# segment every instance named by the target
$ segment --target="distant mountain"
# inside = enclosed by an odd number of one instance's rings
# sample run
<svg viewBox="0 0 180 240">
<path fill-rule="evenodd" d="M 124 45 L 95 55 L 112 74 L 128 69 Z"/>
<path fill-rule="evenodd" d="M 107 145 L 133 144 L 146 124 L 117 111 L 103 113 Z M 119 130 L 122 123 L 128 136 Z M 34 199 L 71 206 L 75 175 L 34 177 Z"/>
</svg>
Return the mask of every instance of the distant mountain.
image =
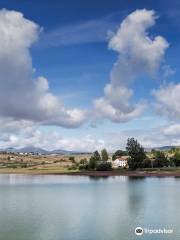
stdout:
<svg viewBox="0 0 180 240">
<path fill-rule="evenodd" d="M 1 148 L 1 151 L 3 151 L 16 153 L 18 152 L 25 153 L 29 153 L 33 152 L 34 153 L 46 154 L 49 152 L 45 150 L 40 148 L 32 147 L 25 147 L 23 148 L 18 149 L 20 148 L 7 148 L 2 150 Z"/>
<path fill-rule="evenodd" d="M 179 146 L 163 146 L 161 147 L 154 148 L 152 149 L 159 150 L 163 150 L 161 151 L 165 150 L 163 151 L 167 150 L 171 150 L 173 148 L 179 148 Z"/>
<path fill-rule="evenodd" d="M 16 153 L 29 153 L 42 154 L 46 155 L 55 154 L 63 155 L 64 154 L 80 154 L 80 153 L 84 154 L 86 152 L 71 151 L 59 149 L 50 151 L 44 149 L 31 146 L 28 147 L 20 148 L 21 149 L 17 148 L 11 148 L 1 149 L 1 151 Z"/>
<path fill-rule="evenodd" d="M 64 150 L 60 149 L 56 149 L 58 150 L 53 150 L 49 152 L 52 154 L 77 154 L 81 152 L 72 151 Z"/>
<path fill-rule="evenodd" d="M 180 146 L 162 146 L 160 147 L 146 148 L 145 147 L 145 151 L 149 152 L 153 150 L 158 150 L 156 151 L 160 150 L 158 151 L 164 151 L 171 150 L 173 148 L 180 148 Z"/>
<path fill-rule="evenodd" d="M 30 152 L 43 154 L 48 154 L 48 151 L 41 148 L 31 147 L 26 147 L 19 149 L 14 149 L 19 151 L 17 152 L 28 153 L 32 153 Z"/>
</svg>

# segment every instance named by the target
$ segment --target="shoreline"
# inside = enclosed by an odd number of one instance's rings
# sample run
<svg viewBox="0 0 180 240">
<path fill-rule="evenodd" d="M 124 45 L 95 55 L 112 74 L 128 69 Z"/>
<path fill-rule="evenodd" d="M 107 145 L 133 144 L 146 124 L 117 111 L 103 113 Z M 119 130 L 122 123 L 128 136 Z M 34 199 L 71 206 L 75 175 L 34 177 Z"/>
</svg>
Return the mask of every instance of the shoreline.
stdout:
<svg viewBox="0 0 180 240">
<path fill-rule="evenodd" d="M 176 177 L 180 177 L 180 172 L 171 172 L 165 171 L 159 172 L 141 171 L 134 171 L 122 172 L 104 171 L 88 171 L 86 172 L 78 172 L 66 173 L 65 175 L 83 176 L 102 177 L 118 176 L 122 176 L 137 177 L 152 177 L 150 176 L 169 177 L 175 176 Z M 64 175 L 63 173 L 60 175 Z"/>
<path fill-rule="evenodd" d="M 133 171 L 127 170 L 129 171 L 63 171 L 53 170 L 55 171 L 49 170 L 21 170 L 13 170 L 9 169 L 5 170 L 4 168 L 3 172 L 0 168 L 0 174 L 14 174 L 33 175 L 60 175 L 79 176 L 99 177 L 107 177 L 120 176 L 139 177 L 180 177 L 180 169 L 171 171 L 165 170 L 160 170 L 152 171 L 146 170 L 148 171 L 142 170 L 143 171 L 137 170 Z"/>
</svg>

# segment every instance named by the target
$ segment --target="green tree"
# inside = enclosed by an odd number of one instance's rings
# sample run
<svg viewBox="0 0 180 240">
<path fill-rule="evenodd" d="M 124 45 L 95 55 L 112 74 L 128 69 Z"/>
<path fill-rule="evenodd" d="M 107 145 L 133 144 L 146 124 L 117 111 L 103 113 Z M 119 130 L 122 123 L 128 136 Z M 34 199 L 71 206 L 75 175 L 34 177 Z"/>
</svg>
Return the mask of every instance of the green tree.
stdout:
<svg viewBox="0 0 180 240">
<path fill-rule="evenodd" d="M 80 160 L 79 165 L 79 170 L 88 170 L 89 167 L 88 162 L 86 158 L 84 158 Z"/>
<path fill-rule="evenodd" d="M 128 153 L 129 157 L 128 162 L 129 168 L 133 169 L 134 170 L 138 168 L 144 167 L 143 166 L 143 162 L 146 158 L 146 155 L 144 149 L 138 142 L 138 141 L 133 138 L 129 138 L 127 141 L 127 144 L 126 149 Z"/>
<path fill-rule="evenodd" d="M 103 162 L 107 162 L 109 157 L 108 154 L 107 150 L 105 149 L 104 148 L 101 152 L 101 157 Z"/>
<path fill-rule="evenodd" d="M 126 156 L 127 155 L 127 151 L 119 150 L 118 150 L 113 154 L 112 158 L 113 162 L 117 157 L 123 156 Z"/>
<path fill-rule="evenodd" d="M 162 167 L 169 166 L 170 163 L 169 162 L 167 158 L 164 153 L 165 152 L 159 151 L 155 151 L 154 154 L 155 159 L 153 165 L 153 167 L 160 167 L 160 168 Z"/>
<path fill-rule="evenodd" d="M 98 151 L 95 151 L 91 157 L 90 157 L 88 165 L 88 169 L 95 170 L 97 165 L 101 160 L 101 157 Z"/>
<path fill-rule="evenodd" d="M 70 156 L 69 159 L 72 163 L 75 163 L 75 157 L 74 156 Z"/>
<path fill-rule="evenodd" d="M 81 159 L 79 163 L 82 165 L 86 165 L 88 162 L 86 158 L 82 158 L 84 159 Z"/>
<path fill-rule="evenodd" d="M 93 157 L 95 156 L 91 156 L 89 160 L 88 167 L 88 169 L 93 170 L 97 169 L 96 168 L 97 162 L 95 158 Z"/>
<path fill-rule="evenodd" d="M 101 157 L 98 151 L 96 151 L 93 153 L 93 157 L 95 160 L 97 162 L 101 161 Z"/>
<path fill-rule="evenodd" d="M 173 161 L 175 166 L 180 166 L 180 152 L 176 152 L 173 157 Z"/>
</svg>

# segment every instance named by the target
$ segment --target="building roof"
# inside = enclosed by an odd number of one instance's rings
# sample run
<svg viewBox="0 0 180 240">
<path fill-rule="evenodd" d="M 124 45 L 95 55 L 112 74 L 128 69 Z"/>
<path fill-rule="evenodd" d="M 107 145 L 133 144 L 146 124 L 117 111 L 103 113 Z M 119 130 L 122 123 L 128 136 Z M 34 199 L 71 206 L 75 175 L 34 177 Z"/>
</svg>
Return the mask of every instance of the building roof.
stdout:
<svg viewBox="0 0 180 240">
<path fill-rule="evenodd" d="M 129 156 L 116 156 L 118 157 L 114 160 L 118 160 L 116 159 L 121 160 L 128 160 Z"/>
</svg>

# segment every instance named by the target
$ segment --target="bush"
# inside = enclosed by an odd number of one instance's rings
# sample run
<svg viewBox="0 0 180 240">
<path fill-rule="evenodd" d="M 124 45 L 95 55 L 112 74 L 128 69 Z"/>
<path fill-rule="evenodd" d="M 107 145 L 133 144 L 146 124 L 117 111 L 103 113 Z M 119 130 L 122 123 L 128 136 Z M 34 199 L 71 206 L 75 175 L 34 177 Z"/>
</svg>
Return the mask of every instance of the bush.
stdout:
<svg viewBox="0 0 180 240">
<path fill-rule="evenodd" d="M 77 166 L 75 165 L 68 167 L 68 170 L 77 170 Z"/>
<path fill-rule="evenodd" d="M 173 159 L 172 159 L 175 166 L 179 167 L 180 165 L 180 153 L 178 152 L 176 152 L 173 157 Z"/>
<path fill-rule="evenodd" d="M 21 163 L 21 168 L 27 168 L 28 166 L 28 164 L 27 163 L 23 163 L 22 165 Z"/>
<path fill-rule="evenodd" d="M 82 158 L 84 159 L 81 159 L 79 163 L 83 165 L 86 165 L 88 162 L 86 158 Z"/>
<path fill-rule="evenodd" d="M 82 159 L 81 159 L 79 163 L 79 170 L 88 170 L 89 168 L 88 162 L 86 158 Z"/>
<path fill-rule="evenodd" d="M 80 164 L 79 166 L 79 170 L 85 170 L 84 167 L 85 166 Z"/>
<path fill-rule="evenodd" d="M 75 163 L 75 157 L 74 156 L 70 156 L 69 159 L 72 163 Z"/>
<path fill-rule="evenodd" d="M 152 167 L 151 160 L 149 159 L 145 159 L 143 162 L 143 168 L 151 168 Z"/>
<path fill-rule="evenodd" d="M 53 163 L 58 163 L 60 161 L 58 160 L 54 160 Z"/>
<path fill-rule="evenodd" d="M 167 167 L 171 164 L 170 163 L 164 153 L 165 152 L 159 151 L 155 151 L 157 152 L 154 152 L 155 157 L 155 161 L 153 163 L 153 167 L 161 167 L 159 168 L 163 167 Z"/>
<path fill-rule="evenodd" d="M 98 164 L 96 168 L 97 171 L 108 171 L 112 170 L 112 164 L 107 162 L 103 162 L 103 163 Z"/>
<path fill-rule="evenodd" d="M 88 170 L 89 168 L 88 164 L 80 164 L 79 166 L 79 170 Z"/>
<path fill-rule="evenodd" d="M 12 165 L 11 168 L 15 168 L 14 169 L 18 167 L 16 165 Z"/>
</svg>

